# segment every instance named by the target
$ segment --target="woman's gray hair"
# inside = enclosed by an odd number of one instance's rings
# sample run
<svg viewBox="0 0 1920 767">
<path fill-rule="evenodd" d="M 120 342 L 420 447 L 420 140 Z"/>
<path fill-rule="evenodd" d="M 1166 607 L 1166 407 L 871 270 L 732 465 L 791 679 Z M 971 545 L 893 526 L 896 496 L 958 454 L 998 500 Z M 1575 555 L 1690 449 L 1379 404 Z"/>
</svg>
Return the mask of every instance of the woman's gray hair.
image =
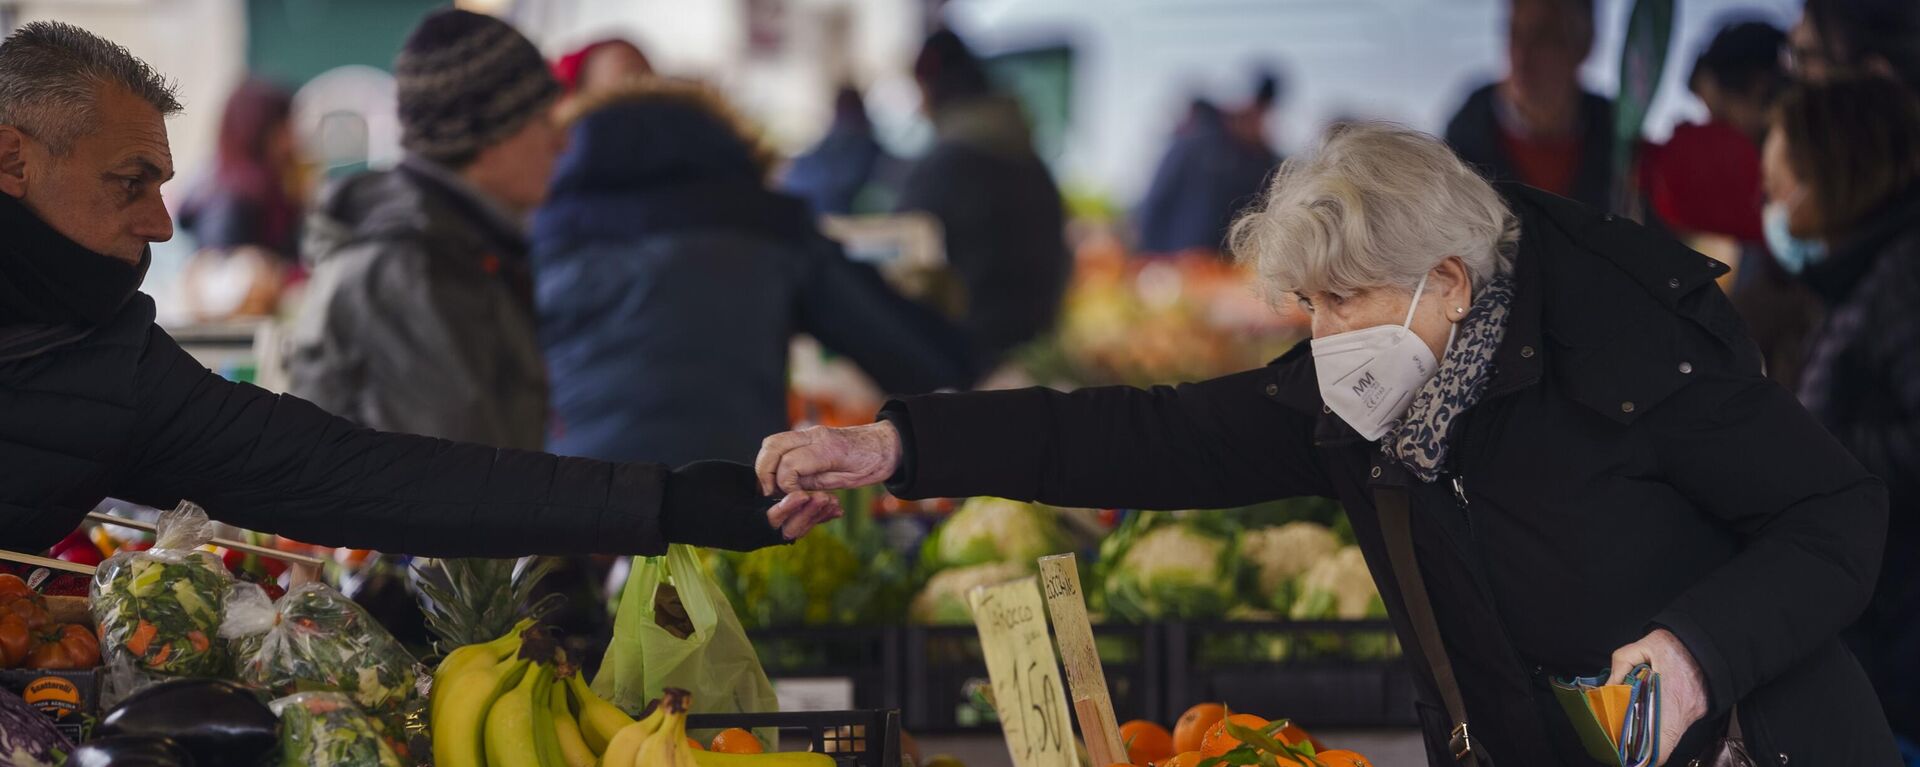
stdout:
<svg viewBox="0 0 1920 767">
<path fill-rule="evenodd" d="M 97 103 L 103 86 L 121 87 L 150 104 L 164 116 L 176 113 L 181 108 L 172 85 L 124 47 L 75 26 L 57 22 L 28 23 L 0 44 L 0 124 L 13 126 L 44 143 L 58 156 L 70 150 L 72 143 L 97 127 Z"/>
<path fill-rule="evenodd" d="M 1437 138 L 1397 124 L 1354 121 L 1330 127 L 1316 148 L 1285 161 L 1272 181 L 1264 203 L 1238 217 L 1228 239 L 1238 260 L 1253 267 L 1270 299 L 1277 301 L 1294 292 L 1323 292 L 1349 296 L 1360 289 L 1390 286 L 1412 289 L 1424 275 L 1449 255 L 1462 258 L 1476 288 L 1511 270 L 1519 236 L 1518 220 L 1497 191 Z"/>
</svg>

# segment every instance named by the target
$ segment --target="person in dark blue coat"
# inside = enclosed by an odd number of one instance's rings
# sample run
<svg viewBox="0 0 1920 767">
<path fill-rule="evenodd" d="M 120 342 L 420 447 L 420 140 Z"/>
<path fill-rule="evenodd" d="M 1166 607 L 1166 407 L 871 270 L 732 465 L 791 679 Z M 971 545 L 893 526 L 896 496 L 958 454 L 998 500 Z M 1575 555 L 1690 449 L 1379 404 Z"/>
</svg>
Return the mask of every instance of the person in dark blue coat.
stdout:
<svg viewBox="0 0 1920 767">
<path fill-rule="evenodd" d="M 1171 254 L 1196 250 L 1222 252 L 1228 229 L 1236 213 L 1256 202 L 1268 175 L 1281 159 L 1266 145 L 1251 143 L 1234 136 L 1220 108 L 1202 98 L 1194 100 L 1188 117 L 1170 144 L 1139 207 L 1140 251 L 1152 254 Z"/>
<path fill-rule="evenodd" d="M 900 163 L 879 144 L 860 92 L 851 86 L 844 86 L 836 93 L 833 120 L 825 136 L 811 149 L 793 159 L 780 182 L 784 190 L 808 201 L 817 213 L 841 215 L 887 210 L 894 192 L 891 187 L 901 172 Z"/>
<path fill-rule="evenodd" d="M 569 108 L 571 144 L 559 162 L 548 203 L 536 216 L 533 233 L 539 336 L 548 361 L 555 421 L 547 447 L 557 453 L 590 457 L 645 456 L 671 464 L 701 459 L 751 460 L 764 437 L 788 427 L 786 391 L 789 341 L 797 332 L 814 335 L 829 349 L 848 355 L 889 392 L 925 392 L 971 384 L 976 368 L 963 335 L 935 314 L 892 291 L 871 267 L 850 261 L 836 243 L 821 235 L 807 203 L 767 189 L 771 156 L 760 150 L 718 95 L 696 85 L 657 78 L 588 97 Z"/>
</svg>

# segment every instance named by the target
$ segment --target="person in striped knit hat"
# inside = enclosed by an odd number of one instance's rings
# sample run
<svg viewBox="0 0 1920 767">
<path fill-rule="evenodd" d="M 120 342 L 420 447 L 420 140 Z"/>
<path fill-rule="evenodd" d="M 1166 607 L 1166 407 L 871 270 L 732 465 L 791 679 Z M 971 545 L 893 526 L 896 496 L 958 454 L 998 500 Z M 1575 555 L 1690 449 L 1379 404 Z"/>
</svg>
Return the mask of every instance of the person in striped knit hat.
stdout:
<svg viewBox="0 0 1920 767">
<path fill-rule="evenodd" d="M 395 62 L 404 159 L 397 168 L 349 177 L 328 191 L 310 220 L 302 253 L 315 269 L 311 292 L 294 329 L 289 368 L 292 392 L 369 427 L 514 448 L 541 449 L 547 440 L 548 389 L 534 322 L 525 220 L 546 196 L 547 182 L 564 138 L 551 116 L 561 89 L 537 48 L 509 24 L 491 16 L 447 8 L 429 13 L 409 35 Z"/>
</svg>

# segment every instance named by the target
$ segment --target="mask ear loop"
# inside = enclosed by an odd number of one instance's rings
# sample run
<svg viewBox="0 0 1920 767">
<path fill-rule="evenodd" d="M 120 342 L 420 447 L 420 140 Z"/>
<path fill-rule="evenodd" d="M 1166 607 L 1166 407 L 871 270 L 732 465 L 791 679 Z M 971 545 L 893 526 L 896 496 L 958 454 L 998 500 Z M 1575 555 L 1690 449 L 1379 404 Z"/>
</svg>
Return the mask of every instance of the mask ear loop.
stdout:
<svg viewBox="0 0 1920 767">
<path fill-rule="evenodd" d="M 1407 313 L 1403 321 L 1403 327 L 1409 328 L 1420 298 L 1429 275 L 1424 273 L 1417 286 Z"/>
</svg>

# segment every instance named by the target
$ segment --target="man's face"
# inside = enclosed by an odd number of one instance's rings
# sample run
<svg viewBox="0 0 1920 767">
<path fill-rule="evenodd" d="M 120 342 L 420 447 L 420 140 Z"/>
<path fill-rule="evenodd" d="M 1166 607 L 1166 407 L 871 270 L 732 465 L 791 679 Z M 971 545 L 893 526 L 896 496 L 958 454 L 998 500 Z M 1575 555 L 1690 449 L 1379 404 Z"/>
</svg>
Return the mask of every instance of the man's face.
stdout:
<svg viewBox="0 0 1920 767">
<path fill-rule="evenodd" d="M 172 223 L 161 196 L 160 186 L 175 175 L 163 116 L 154 107 L 121 87 L 103 87 L 97 102 L 98 119 L 91 132 L 75 140 L 65 155 L 55 156 L 44 143 L 10 126 L 0 126 L 0 191 L 20 199 L 27 208 L 61 235 L 94 252 L 136 264 L 150 243 L 168 241 L 173 235 Z"/>
<path fill-rule="evenodd" d="M 1534 101 L 1553 98 L 1577 87 L 1578 69 L 1589 53 L 1590 43 L 1580 32 L 1583 22 L 1568 15 L 1576 12 L 1566 0 L 1514 0 L 1510 5 L 1508 33 L 1510 78 L 1519 98 Z"/>
<path fill-rule="evenodd" d="M 541 115 L 531 120 L 520 130 L 506 139 L 485 149 L 463 173 L 469 180 L 503 206 L 518 213 L 530 212 L 544 202 L 556 160 L 564 148 L 566 135 L 549 113 L 543 111 Z"/>
</svg>

